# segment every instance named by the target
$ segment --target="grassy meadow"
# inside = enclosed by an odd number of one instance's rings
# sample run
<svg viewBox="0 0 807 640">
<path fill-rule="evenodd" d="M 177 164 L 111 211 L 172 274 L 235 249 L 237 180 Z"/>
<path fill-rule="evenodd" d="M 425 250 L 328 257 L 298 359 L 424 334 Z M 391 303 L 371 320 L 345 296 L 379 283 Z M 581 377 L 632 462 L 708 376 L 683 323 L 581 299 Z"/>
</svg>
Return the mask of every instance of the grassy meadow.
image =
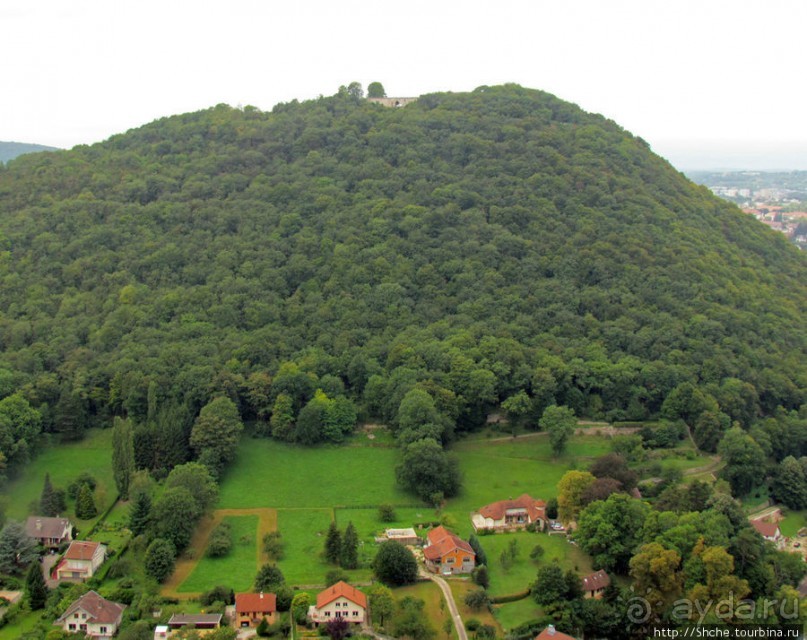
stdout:
<svg viewBox="0 0 807 640">
<path fill-rule="evenodd" d="M 82 472 L 89 472 L 98 482 L 94 496 L 99 515 L 112 505 L 117 496 L 111 465 L 112 449 L 112 429 L 96 429 L 87 432 L 86 436 L 80 441 L 44 447 L 9 485 L 5 497 L 6 516 L 10 519 L 23 521 L 30 515 L 34 515 L 43 486 L 45 474 L 49 472 L 52 486 L 66 490 L 68 485 Z M 67 498 L 68 516 L 80 530 L 87 530 L 98 518 L 86 521 L 76 520 L 74 510 L 74 501 Z"/>
</svg>

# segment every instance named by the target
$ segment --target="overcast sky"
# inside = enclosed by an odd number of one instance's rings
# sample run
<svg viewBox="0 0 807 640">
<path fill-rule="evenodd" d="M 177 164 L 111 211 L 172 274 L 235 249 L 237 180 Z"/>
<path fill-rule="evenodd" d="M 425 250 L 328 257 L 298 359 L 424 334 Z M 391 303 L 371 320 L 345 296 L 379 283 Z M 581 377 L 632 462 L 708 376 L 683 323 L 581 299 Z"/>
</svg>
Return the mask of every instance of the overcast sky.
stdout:
<svg viewBox="0 0 807 640">
<path fill-rule="evenodd" d="M 478 86 L 512 82 L 550 92 L 589 111 L 601 113 L 648 141 L 655 150 L 683 169 L 718 167 L 807 169 L 807 85 L 804 81 L 806 0 L 503 0 L 483 2 L 472 0 L 293 0 L 0 0 L 0 24 L 3 46 L 0 140 L 39 143 L 62 147 L 94 143 L 161 117 L 226 103 L 270 110 L 275 103 L 334 94 L 342 83 L 381 81 L 389 95 L 412 96 L 434 91 L 468 91 Z"/>
</svg>

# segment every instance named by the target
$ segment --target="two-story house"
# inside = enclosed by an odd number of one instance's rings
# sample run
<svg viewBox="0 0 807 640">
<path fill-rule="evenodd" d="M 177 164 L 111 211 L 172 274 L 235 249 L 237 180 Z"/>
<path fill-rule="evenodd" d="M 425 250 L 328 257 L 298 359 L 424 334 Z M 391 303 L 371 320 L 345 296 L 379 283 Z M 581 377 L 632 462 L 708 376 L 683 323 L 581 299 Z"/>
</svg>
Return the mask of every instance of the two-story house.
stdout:
<svg viewBox="0 0 807 640">
<path fill-rule="evenodd" d="M 72 541 L 69 547 L 55 571 L 56 580 L 84 581 L 92 577 L 103 562 L 106 555 L 106 547 L 98 542 L 84 541 Z"/>
<path fill-rule="evenodd" d="M 64 613 L 53 624 L 70 633 L 82 633 L 87 636 L 99 640 L 106 640 L 113 637 L 117 631 L 121 621 L 124 605 L 107 600 L 94 591 L 90 591 L 72 603 Z"/>
<path fill-rule="evenodd" d="M 318 594 L 316 605 L 310 606 L 308 614 L 311 621 L 317 625 L 325 623 L 335 618 L 343 618 L 351 623 L 360 624 L 364 622 L 367 614 L 367 599 L 364 593 L 343 581 L 339 581 Z"/>
<path fill-rule="evenodd" d="M 430 530 L 427 536 L 427 543 L 423 551 L 426 565 L 431 571 L 446 574 L 470 573 L 475 567 L 476 555 L 469 543 L 463 540 L 442 526 L 438 526 Z"/>
<path fill-rule="evenodd" d="M 269 624 L 275 623 L 276 607 L 276 595 L 272 593 L 240 593 L 235 595 L 235 627 L 256 627 L 263 619 Z"/>
</svg>

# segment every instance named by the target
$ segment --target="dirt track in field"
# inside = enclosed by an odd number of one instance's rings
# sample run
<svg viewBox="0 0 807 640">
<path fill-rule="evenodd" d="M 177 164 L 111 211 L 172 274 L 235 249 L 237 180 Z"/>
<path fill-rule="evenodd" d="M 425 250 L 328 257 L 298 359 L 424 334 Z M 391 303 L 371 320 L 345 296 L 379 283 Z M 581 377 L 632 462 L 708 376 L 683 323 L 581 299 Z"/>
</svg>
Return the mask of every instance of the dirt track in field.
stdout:
<svg viewBox="0 0 807 640">
<path fill-rule="evenodd" d="M 263 551 L 262 537 L 267 533 L 277 530 L 277 510 L 269 508 L 255 508 L 253 509 L 216 509 L 212 514 L 204 516 L 197 526 L 188 548 L 176 562 L 174 573 L 170 577 L 162 586 L 161 593 L 165 596 L 179 598 L 190 598 L 200 595 L 196 593 L 177 592 L 179 587 L 190 575 L 198 562 L 203 558 L 209 537 L 212 531 L 225 517 L 234 516 L 258 516 L 258 527 L 256 541 L 256 558 L 259 567 L 269 559 Z"/>
</svg>

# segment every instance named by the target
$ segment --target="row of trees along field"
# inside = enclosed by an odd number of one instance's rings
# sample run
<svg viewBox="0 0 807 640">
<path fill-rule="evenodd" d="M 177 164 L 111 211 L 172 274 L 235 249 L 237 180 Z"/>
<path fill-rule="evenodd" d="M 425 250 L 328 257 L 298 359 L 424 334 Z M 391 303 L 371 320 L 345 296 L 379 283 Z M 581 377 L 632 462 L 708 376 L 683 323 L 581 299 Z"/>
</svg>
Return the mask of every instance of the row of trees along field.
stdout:
<svg viewBox="0 0 807 640">
<path fill-rule="evenodd" d="M 534 428 L 550 405 L 566 406 L 577 415 L 614 420 L 683 419 L 706 450 L 714 449 L 734 423 L 746 433 L 768 429 L 766 420 L 803 422 L 805 394 L 805 258 L 781 238 L 692 183 L 616 124 L 545 93 L 511 85 L 428 95 L 402 109 L 388 109 L 364 100 L 356 84 L 329 97 L 277 105 L 271 112 L 223 106 L 163 119 L 89 147 L 17 158 L 0 169 L 0 461 L 12 473 L 29 458 L 42 433 L 78 439 L 89 425 L 109 425 L 114 415 L 132 420 L 136 465 L 163 473 L 193 457 L 205 457 L 213 470 L 220 463 L 192 432 L 201 411 L 224 397 L 263 434 L 306 445 L 342 439 L 359 418 L 371 416 L 390 424 L 404 448 L 437 449 L 482 424 L 489 410 L 503 403 L 523 423 Z M 447 463 L 444 494 L 451 494 L 451 463 Z M 788 455 L 807 454 L 802 439 Z"/>
</svg>

